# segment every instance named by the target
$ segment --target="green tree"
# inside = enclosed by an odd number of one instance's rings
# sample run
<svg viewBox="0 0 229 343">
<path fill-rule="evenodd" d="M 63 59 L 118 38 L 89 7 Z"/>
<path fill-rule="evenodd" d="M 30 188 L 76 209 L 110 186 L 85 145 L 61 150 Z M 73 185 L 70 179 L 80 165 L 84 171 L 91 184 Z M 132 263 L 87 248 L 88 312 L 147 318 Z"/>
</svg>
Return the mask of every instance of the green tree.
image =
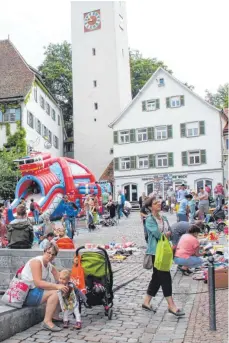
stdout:
<svg viewBox="0 0 229 343">
<path fill-rule="evenodd" d="M 47 48 L 46 46 L 44 51 L 45 58 L 42 64 L 37 68 L 42 75 L 45 84 L 50 91 L 55 97 L 57 99 L 58 103 L 62 110 L 65 126 L 68 136 L 72 136 L 73 132 L 72 118 L 73 116 L 73 106 L 72 83 L 72 55 L 71 44 L 66 41 L 62 43 L 58 44 L 54 44 L 50 43 Z"/>
<path fill-rule="evenodd" d="M 20 177 L 20 172 L 17 166 L 14 162 L 14 160 L 26 155 L 27 151 L 26 140 L 26 133 L 25 129 L 21 127 L 20 122 L 17 122 L 17 128 L 14 134 L 11 134 L 10 130 L 10 126 L 6 124 L 7 143 L 4 146 L 3 150 L 0 151 L 0 198 L 13 198 L 17 182 Z"/>
<path fill-rule="evenodd" d="M 14 152 L 14 153 L 18 155 L 18 158 L 23 156 L 27 154 L 27 146 L 25 138 L 26 138 L 26 131 L 25 129 L 21 127 L 20 121 L 18 121 L 17 124 L 17 128 L 14 134 L 11 134 L 10 129 L 11 128 L 7 127 L 7 142 L 8 143 L 4 144 L 5 148 L 9 151 L 10 150 Z"/>
<path fill-rule="evenodd" d="M 225 83 L 227 84 L 221 85 L 219 86 L 216 93 L 212 93 L 208 90 L 205 91 L 206 93 L 205 99 L 211 104 L 218 108 L 228 108 L 228 97 L 229 87 L 229 83 Z"/>
<path fill-rule="evenodd" d="M 13 199 L 14 198 L 14 194 L 17 182 L 18 181 L 20 177 L 20 173 L 17 166 L 16 165 L 13 161 L 18 158 L 18 154 L 12 149 L 11 151 L 7 151 L 6 149 L 2 149 L 4 150 L 0 152 L 0 167 L 1 165 L 0 172 L 0 198 L 6 199 L 9 198 Z"/>
<path fill-rule="evenodd" d="M 156 59 L 157 58 L 143 58 L 142 54 L 137 50 L 130 50 L 129 54 L 130 56 L 130 63 L 131 77 L 132 95 L 133 99 L 136 96 L 139 91 L 145 84 L 156 70 L 160 67 L 162 67 L 170 73 L 172 73 L 172 72 L 164 62 Z"/>
</svg>

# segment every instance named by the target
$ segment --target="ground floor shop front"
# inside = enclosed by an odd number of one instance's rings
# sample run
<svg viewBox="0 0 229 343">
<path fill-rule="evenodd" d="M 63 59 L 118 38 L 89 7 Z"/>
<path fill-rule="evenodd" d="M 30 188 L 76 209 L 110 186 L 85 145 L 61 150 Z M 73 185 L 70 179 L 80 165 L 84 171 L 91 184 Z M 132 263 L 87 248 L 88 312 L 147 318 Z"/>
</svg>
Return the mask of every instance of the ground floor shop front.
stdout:
<svg viewBox="0 0 229 343">
<path fill-rule="evenodd" d="M 182 184 L 186 185 L 188 189 L 198 191 L 198 189 L 206 184 L 213 190 L 218 182 L 222 182 L 223 175 L 222 170 L 204 170 L 202 171 L 188 172 L 168 174 L 154 174 L 140 175 L 142 174 L 131 176 L 132 175 L 125 176 L 121 176 L 115 177 L 115 195 L 117 196 L 119 190 L 125 192 L 126 198 L 129 201 L 133 202 L 137 201 L 143 192 L 147 195 L 154 193 L 160 196 L 165 197 L 167 191 L 171 186 L 175 190 Z"/>
</svg>

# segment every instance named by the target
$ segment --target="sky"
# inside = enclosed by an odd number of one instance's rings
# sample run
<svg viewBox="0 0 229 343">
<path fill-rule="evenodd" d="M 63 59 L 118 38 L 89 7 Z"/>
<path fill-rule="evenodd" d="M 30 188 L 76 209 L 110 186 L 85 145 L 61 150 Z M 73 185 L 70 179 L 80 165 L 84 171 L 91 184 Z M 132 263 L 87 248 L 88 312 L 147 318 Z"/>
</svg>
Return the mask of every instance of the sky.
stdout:
<svg viewBox="0 0 229 343">
<path fill-rule="evenodd" d="M 206 88 L 215 93 L 219 85 L 229 81 L 229 63 L 228 52 L 228 22 L 229 0 L 127 0 L 127 14 L 129 47 L 140 51 L 144 57 L 155 57 L 164 61 L 173 72 L 175 77 L 194 86 L 197 93 L 204 97 Z M 71 7 L 70 0 L 41 0 L 37 1 L 25 0 L 0 0 L 0 11 L 1 15 L 0 26 L 0 39 L 7 39 L 8 35 L 27 62 L 35 68 L 42 63 L 44 56 L 44 47 L 51 43 L 59 43 L 64 40 L 71 41 Z"/>
</svg>

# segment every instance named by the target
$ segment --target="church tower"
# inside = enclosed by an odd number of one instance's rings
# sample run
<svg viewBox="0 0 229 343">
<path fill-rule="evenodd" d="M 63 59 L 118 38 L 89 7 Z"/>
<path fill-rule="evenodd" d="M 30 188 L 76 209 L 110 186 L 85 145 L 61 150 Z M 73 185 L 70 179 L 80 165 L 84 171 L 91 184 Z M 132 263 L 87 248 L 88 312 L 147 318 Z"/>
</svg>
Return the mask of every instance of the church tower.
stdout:
<svg viewBox="0 0 229 343">
<path fill-rule="evenodd" d="M 72 52 L 73 82 L 73 109 L 74 113 L 73 117 L 74 133 L 74 157 L 85 165 L 99 178 L 112 159 L 113 136 L 112 131 L 108 126 L 121 112 L 131 100 L 131 90 L 129 56 L 126 16 L 126 6 L 124 1 L 76 1 L 71 3 Z"/>
</svg>

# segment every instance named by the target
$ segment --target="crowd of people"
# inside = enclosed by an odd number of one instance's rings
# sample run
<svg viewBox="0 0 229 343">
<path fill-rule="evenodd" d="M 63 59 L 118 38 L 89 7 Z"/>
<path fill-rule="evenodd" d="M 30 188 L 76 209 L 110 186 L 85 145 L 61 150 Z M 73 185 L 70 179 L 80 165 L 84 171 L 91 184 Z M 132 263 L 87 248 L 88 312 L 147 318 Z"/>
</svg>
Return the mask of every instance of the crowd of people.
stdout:
<svg viewBox="0 0 229 343">
<path fill-rule="evenodd" d="M 143 224 L 145 238 L 147 245 L 146 255 L 152 256 L 153 273 L 142 306 L 142 308 L 148 311 L 155 311 L 155 309 L 151 304 L 152 298 L 156 296 L 161 286 L 163 294 L 168 304 L 168 311 L 178 317 L 185 315 L 183 310 L 178 308 L 174 302 L 172 295 L 172 281 L 170 271 L 164 271 L 160 270 L 155 267 L 155 258 L 158 243 L 163 234 L 170 243 L 173 253 L 174 263 L 178 265 L 178 268 L 184 275 L 189 276 L 195 269 L 200 267 L 203 263 L 202 257 L 206 252 L 200 247 L 200 243 L 197 237 L 200 233 L 204 231 L 204 216 L 208 213 L 209 207 L 209 200 L 212 191 L 208 185 L 200 188 L 198 194 L 194 191 L 189 191 L 183 183 L 175 193 L 172 187 L 167 191 L 166 203 L 170 212 L 173 213 L 173 209 L 176 208 L 177 216 L 177 222 L 170 226 L 167 218 L 161 214 L 164 207 L 162 198 L 151 194 L 147 198 L 144 192 L 138 201 L 141 207 L 140 212 Z M 218 183 L 214 190 L 216 205 L 221 206 L 224 201 L 224 192 L 222 184 Z"/>
<path fill-rule="evenodd" d="M 50 215 L 47 213 L 42 213 L 42 210 L 38 203 L 32 198 L 28 205 L 24 197 L 22 197 L 16 211 L 16 220 L 14 217 L 10 205 L 10 199 L 0 206 L 0 229 L 1 247 L 16 248 L 31 248 L 35 239 L 35 240 L 43 250 L 47 242 L 54 241 L 58 241 L 65 238 L 73 239 L 75 233 L 78 234 L 76 227 L 77 218 L 85 214 L 86 218 L 87 226 L 90 230 L 95 229 L 96 225 L 100 223 L 100 218 L 106 211 L 111 219 L 115 218 L 128 217 L 131 210 L 131 204 L 125 199 L 125 194 L 120 191 L 118 194 L 117 203 L 113 199 L 112 194 L 105 191 L 102 194 L 102 203 L 100 203 L 96 194 L 86 194 L 83 200 L 83 207 L 82 209 L 77 206 L 75 202 L 69 200 L 68 196 L 64 194 L 61 206 L 62 215 L 61 222 L 61 227 L 56 227 L 54 222 L 50 222 Z M 6 225 L 6 213 L 8 210 L 8 218 L 10 211 L 12 219 L 9 225 Z M 31 219 L 32 217 L 35 224 L 34 228 Z M 66 241 L 66 245 L 68 248 L 70 243 Z M 31 216 L 27 217 L 30 211 Z"/>
</svg>

